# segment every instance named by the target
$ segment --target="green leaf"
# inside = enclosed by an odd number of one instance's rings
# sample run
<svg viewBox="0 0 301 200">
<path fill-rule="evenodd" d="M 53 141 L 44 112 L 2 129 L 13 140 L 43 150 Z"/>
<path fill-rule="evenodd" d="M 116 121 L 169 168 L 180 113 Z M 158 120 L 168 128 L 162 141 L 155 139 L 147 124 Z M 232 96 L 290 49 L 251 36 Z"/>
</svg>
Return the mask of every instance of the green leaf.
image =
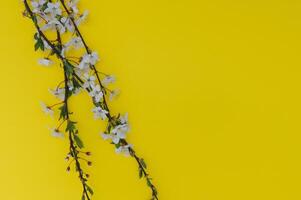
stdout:
<svg viewBox="0 0 301 200">
<path fill-rule="evenodd" d="M 108 124 L 107 131 L 109 134 L 111 132 L 111 128 L 112 128 L 111 124 Z"/>
<path fill-rule="evenodd" d="M 72 78 L 73 87 L 76 89 L 81 87 L 80 83 L 74 78 Z"/>
<path fill-rule="evenodd" d="M 85 200 L 85 194 L 82 194 L 82 200 Z"/>
<path fill-rule="evenodd" d="M 37 51 L 40 47 L 40 46 L 39 42 L 36 42 L 34 48 L 35 46 L 35 51 Z"/>
<path fill-rule="evenodd" d="M 44 43 L 42 39 L 40 37 L 40 48 L 43 52 L 45 50 Z"/>
<path fill-rule="evenodd" d="M 63 118 L 61 119 L 66 119 L 67 115 L 67 107 L 65 103 L 64 105 L 59 108 L 60 112 L 60 118 L 59 119 L 60 119 Z"/>
<path fill-rule="evenodd" d="M 158 193 L 155 187 L 152 187 L 153 193 L 153 195 L 158 195 Z"/>
<path fill-rule="evenodd" d="M 140 159 L 140 162 L 144 169 L 145 168 L 146 170 L 147 166 L 145 162 L 144 159 Z"/>
<path fill-rule="evenodd" d="M 41 46 L 41 42 L 39 37 L 36 41 L 35 46 L 35 51 L 37 51 Z"/>
<path fill-rule="evenodd" d="M 64 67 L 66 71 L 67 77 L 71 77 L 74 71 L 73 68 L 75 67 L 67 61 L 64 62 Z"/>
<path fill-rule="evenodd" d="M 92 189 L 89 185 L 86 185 L 86 187 L 88 191 L 92 196 L 94 193 Z"/>
<path fill-rule="evenodd" d="M 76 143 L 79 148 L 83 148 L 84 146 L 82 141 L 77 134 L 73 134 L 74 138 L 74 139 Z"/>
<path fill-rule="evenodd" d="M 67 123 L 66 132 L 76 133 L 75 132 L 76 128 L 75 125 L 77 123 L 70 120 L 68 120 Z"/>
<path fill-rule="evenodd" d="M 37 24 L 37 19 L 35 15 L 34 16 L 33 14 L 32 19 L 35 24 Z"/>
<path fill-rule="evenodd" d="M 139 166 L 139 178 L 142 178 L 143 176 L 143 171 Z"/>
<path fill-rule="evenodd" d="M 35 46 L 35 51 L 38 51 L 36 50 L 41 49 L 43 52 L 45 50 L 44 43 L 41 37 L 38 33 L 35 33 L 34 38 L 36 41 L 35 45 L 34 48 Z"/>
<path fill-rule="evenodd" d="M 119 142 L 118 144 L 115 144 L 115 148 L 119 148 L 121 146 Z M 113 142 L 112 144 L 114 144 Z"/>
<path fill-rule="evenodd" d="M 147 184 L 150 188 L 151 187 L 153 186 L 150 178 L 147 178 Z"/>
<path fill-rule="evenodd" d="M 39 37 L 39 34 L 37 33 L 34 34 L 34 38 L 36 41 Z"/>
</svg>

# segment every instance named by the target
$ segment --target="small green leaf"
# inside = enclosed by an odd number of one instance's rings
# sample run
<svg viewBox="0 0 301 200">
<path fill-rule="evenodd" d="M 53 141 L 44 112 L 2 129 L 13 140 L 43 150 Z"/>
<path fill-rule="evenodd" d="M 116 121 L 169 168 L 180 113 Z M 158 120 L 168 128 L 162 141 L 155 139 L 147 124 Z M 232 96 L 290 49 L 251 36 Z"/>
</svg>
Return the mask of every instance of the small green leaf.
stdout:
<svg viewBox="0 0 301 200">
<path fill-rule="evenodd" d="M 145 162 L 144 159 L 143 160 L 141 157 L 140 162 L 144 169 L 145 168 L 146 170 L 147 166 Z"/>
<path fill-rule="evenodd" d="M 84 146 L 82 141 L 77 134 L 73 134 L 74 138 L 74 139 L 76 143 L 79 148 L 83 148 Z"/>
<path fill-rule="evenodd" d="M 43 40 L 40 38 L 40 48 L 43 52 L 45 49 L 45 48 Z"/>
<path fill-rule="evenodd" d="M 34 34 L 34 38 L 36 41 L 39 37 L 39 34 L 37 33 Z"/>
<path fill-rule="evenodd" d="M 150 188 L 151 187 L 153 186 L 150 178 L 147 178 L 147 184 Z"/>
<path fill-rule="evenodd" d="M 45 50 L 44 43 L 42 39 L 37 32 L 36 34 L 35 32 L 34 39 L 36 40 L 35 47 L 35 51 L 38 51 L 36 50 L 41 49 L 43 52 Z"/>
<path fill-rule="evenodd" d="M 92 196 L 94 193 L 92 189 L 89 185 L 86 185 L 86 187 L 88 191 Z"/>
<path fill-rule="evenodd" d="M 82 194 L 82 200 L 85 200 L 85 194 Z"/>
<path fill-rule="evenodd" d="M 74 78 L 72 78 L 73 87 L 76 89 L 81 87 L 80 83 Z"/>
<path fill-rule="evenodd" d="M 140 167 L 139 169 L 139 178 L 142 178 L 143 176 L 143 171 Z"/>
<path fill-rule="evenodd" d="M 37 51 L 40 47 L 38 42 L 36 42 L 34 48 L 35 46 L 35 51 Z"/>
<path fill-rule="evenodd" d="M 60 118 L 58 119 L 66 119 L 67 115 L 67 107 L 65 103 L 64 105 L 59 108 L 60 112 Z"/>
<path fill-rule="evenodd" d="M 153 186 L 152 185 L 153 195 L 156 195 L 157 197 L 158 193 L 155 187 Z"/>
<path fill-rule="evenodd" d="M 37 19 L 35 15 L 34 16 L 33 14 L 32 19 L 35 24 L 37 24 Z"/>
<path fill-rule="evenodd" d="M 50 55 L 53 56 L 56 52 L 52 49 L 51 50 Z"/>
<path fill-rule="evenodd" d="M 119 142 L 118 144 L 115 144 L 115 148 L 117 148 L 117 149 L 121 146 Z M 113 142 L 112 144 L 114 144 Z"/>
<path fill-rule="evenodd" d="M 47 7 L 47 2 L 46 0 L 41 9 L 42 10 L 44 11 Z"/>
<path fill-rule="evenodd" d="M 66 132 L 69 132 L 74 133 L 76 129 L 75 124 L 77 123 L 70 120 L 68 120 L 67 123 Z"/>
<path fill-rule="evenodd" d="M 66 71 L 67 76 L 70 77 L 71 77 L 74 71 L 73 68 L 75 67 L 71 64 L 69 63 L 71 62 L 65 61 L 64 63 L 64 67 Z"/>
</svg>

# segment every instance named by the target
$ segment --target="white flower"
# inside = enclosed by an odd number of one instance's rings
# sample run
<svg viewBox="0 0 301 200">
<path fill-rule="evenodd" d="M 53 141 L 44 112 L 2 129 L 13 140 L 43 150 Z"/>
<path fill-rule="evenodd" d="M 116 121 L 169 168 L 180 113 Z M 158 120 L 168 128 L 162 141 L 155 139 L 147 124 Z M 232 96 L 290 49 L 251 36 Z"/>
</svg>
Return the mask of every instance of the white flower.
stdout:
<svg viewBox="0 0 301 200">
<path fill-rule="evenodd" d="M 73 82 L 71 81 L 70 80 L 68 84 L 69 88 L 69 91 L 73 93 L 75 95 L 77 95 L 80 91 L 80 87 L 75 87 Z"/>
<path fill-rule="evenodd" d="M 47 58 L 41 58 L 43 59 L 39 59 L 38 62 L 40 65 L 46 66 L 50 66 L 53 62 Z"/>
<path fill-rule="evenodd" d="M 66 32 L 66 27 L 65 29 L 64 25 L 59 22 L 56 26 L 58 29 L 61 35 L 62 34 Z"/>
<path fill-rule="evenodd" d="M 89 62 L 93 65 L 97 64 L 96 63 L 99 59 L 98 53 L 96 52 L 92 52 L 91 54 L 85 55 L 89 57 L 88 58 Z"/>
<path fill-rule="evenodd" d="M 50 107 L 45 104 L 45 103 L 42 102 L 40 103 L 42 108 L 43 112 L 52 116 L 53 116 L 54 112 Z"/>
<path fill-rule="evenodd" d="M 54 17 L 58 15 L 61 15 L 62 14 L 62 10 L 60 8 L 60 4 L 59 2 L 53 3 L 49 2 L 47 3 L 47 7 L 44 11 L 45 13 L 49 13 L 50 15 Z"/>
<path fill-rule="evenodd" d="M 89 67 L 89 63 L 87 63 L 84 61 L 82 59 L 78 66 L 79 69 L 82 70 L 87 71 L 87 70 Z"/>
<path fill-rule="evenodd" d="M 95 65 L 98 60 L 99 60 L 99 57 L 97 53 L 95 52 L 90 53 L 92 54 L 85 54 L 82 58 L 80 63 L 78 67 L 81 69 L 85 69 L 86 68 L 90 66 L 88 65 Z"/>
<path fill-rule="evenodd" d="M 102 136 L 104 140 L 111 139 L 114 144 L 118 144 L 121 138 L 119 136 L 111 134 L 103 134 Z"/>
<path fill-rule="evenodd" d="M 31 4 L 33 8 L 32 11 L 34 13 L 40 13 L 43 6 L 46 2 L 46 0 L 41 0 L 37 1 L 32 1 Z"/>
<path fill-rule="evenodd" d="M 58 88 L 54 90 L 53 89 L 49 89 L 50 93 L 52 93 L 54 96 L 63 101 L 65 98 L 65 88 Z"/>
<path fill-rule="evenodd" d="M 101 107 L 98 106 L 94 108 L 93 107 L 92 112 L 94 113 L 94 117 L 95 119 L 102 118 L 100 119 L 105 120 L 107 117 L 108 111 L 101 108 Z"/>
<path fill-rule="evenodd" d="M 115 150 L 117 154 L 118 153 L 122 153 L 127 156 L 131 155 L 130 154 L 130 150 L 128 149 L 132 147 L 132 145 L 128 144 L 129 145 L 125 145 L 121 146 Z"/>
<path fill-rule="evenodd" d="M 91 71 L 89 67 L 87 68 L 81 69 L 77 67 L 78 68 L 74 68 L 74 70 L 76 73 L 77 74 L 81 76 L 85 74 L 86 73 L 90 73 L 90 71 Z"/>
<path fill-rule="evenodd" d="M 110 90 L 109 100 L 111 101 L 115 99 L 119 94 L 120 93 L 119 90 L 112 90 L 111 92 Z"/>
<path fill-rule="evenodd" d="M 103 91 L 102 93 L 101 89 L 99 85 L 91 85 L 92 91 L 89 92 L 89 95 L 94 98 L 94 99 L 96 103 L 100 102 L 103 98 Z"/>
<path fill-rule="evenodd" d="M 84 88 L 88 88 L 94 86 L 96 78 L 94 77 L 96 76 L 90 75 L 86 73 L 85 75 L 84 73 L 84 77 L 86 81 L 84 82 L 83 86 Z"/>
<path fill-rule="evenodd" d="M 74 30 L 74 26 L 71 19 L 69 18 L 71 17 L 63 17 L 62 16 L 61 21 L 67 29 L 69 32 L 73 32 Z"/>
<path fill-rule="evenodd" d="M 59 129 L 53 128 L 51 131 L 51 135 L 54 137 L 59 138 L 63 138 L 64 136 L 65 135 L 58 130 Z"/>
<path fill-rule="evenodd" d="M 101 132 L 100 135 L 104 140 L 110 139 L 110 137 L 111 139 L 110 134 L 108 134 Z"/>
<path fill-rule="evenodd" d="M 103 85 L 106 86 L 111 83 L 114 83 L 116 79 L 115 78 L 113 75 L 107 75 L 102 81 Z"/>
<path fill-rule="evenodd" d="M 111 139 L 114 144 L 118 144 L 119 143 L 121 139 L 125 139 L 126 137 L 126 133 L 128 130 L 128 128 L 126 124 L 124 125 L 119 125 L 114 128 L 110 134 L 102 134 L 103 139 L 108 140 L 106 139 Z"/>
<path fill-rule="evenodd" d="M 82 58 L 78 66 L 79 69 L 82 70 L 87 70 L 89 67 L 90 63 L 85 60 L 83 59 L 85 58 Z"/>
<path fill-rule="evenodd" d="M 120 138 L 126 139 L 124 138 L 127 136 L 125 136 L 128 131 L 129 131 L 129 127 L 128 124 L 121 124 L 123 125 L 118 125 L 112 129 L 114 130 L 110 131 L 112 132 L 112 134 L 116 135 Z"/>
<path fill-rule="evenodd" d="M 69 42 L 67 42 L 65 46 L 67 47 L 65 48 L 69 48 L 74 47 L 76 49 L 82 48 L 83 46 L 83 45 L 82 41 L 80 37 L 74 37 L 76 38 L 72 38 Z"/>
<path fill-rule="evenodd" d="M 87 17 L 88 13 L 87 9 L 86 11 L 83 11 L 85 12 L 81 15 L 80 16 L 75 22 L 78 27 Z"/>
<path fill-rule="evenodd" d="M 105 140 L 110 139 L 111 139 L 114 144 L 119 144 L 120 140 L 126 138 L 126 134 L 129 130 L 128 119 L 127 119 L 128 117 L 126 113 L 125 115 L 119 118 L 119 122 L 122 124 L 117 125 L 114 127 L 113 128 L 110 133 L 102 134 L 101 135 Z"/>
<path fill-rule="evenodd" d="M 124 115 L 119 118 L 120 123 L 123 124 L 128 124 L 128 113 L 125 113 Z"/>
<path fill-rule="evenodd" d="M 67 5 L 68 5 L 68 6 L 74 13 L 78 13 L 78 11 L 77 4 L 79 0 L 70 0 Z"/>
<path fill-rule="evenodd" d="M 57 19 L 53 19 L 49 21 L 48 20 L 47 24 L 44 25 L 41 29 L 41 31 L 54 30 L 56 30 L 57 27 L 60 33 L 61 34 L 65 33 L 66 29 Z"/>
</svg>

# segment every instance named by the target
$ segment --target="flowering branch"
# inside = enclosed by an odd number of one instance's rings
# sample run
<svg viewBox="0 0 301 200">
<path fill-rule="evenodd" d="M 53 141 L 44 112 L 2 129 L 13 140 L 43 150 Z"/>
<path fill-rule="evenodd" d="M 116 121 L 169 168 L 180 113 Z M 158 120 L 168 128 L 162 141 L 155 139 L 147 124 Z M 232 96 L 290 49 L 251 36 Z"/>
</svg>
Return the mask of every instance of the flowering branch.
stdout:
<svg viewBox="0 0 301 200">
<path fill-rule="evenodd" d="M 157 195 L 157 191 L 155 187 L 152 183 L 151 179 L 146 171 L 146 165 L 143 159 L 138 157 L 132 147 L 129 146 L 129 149 L 130 155 L 134 157 L 137 162 L 139 166 L 139 171 L 140 177 L 145 177 L 147 181 L 147 185 L 151 188 L 153 197 L 154 199 L 158 199 Z M 81 33 L 78 28 L 73 18 L 71 13 L 66 6 L 64 2 L 64 0 L 60 0 L 65 10 L 70 17 L 70 19 L 73 25 L 78 36 L 80 37 L 83 44 L 88 54 L 91 54 L 91 52 Z M 107 116 L 109 120 L 109 124 L 114 125 L 114 120 L 111 116 L 107 103 L 105 95 L 103 98 L 103 103 L 106 110 L 108 111 Z M 106 93 L 106 91 L 102 84 L 101 80 L 100 80 L 98 72 L 95 67 L 95 65 L 91 65 L 93 71 L 97 78 L 98 83 L 103 93 Z M 120 145 L 127 146 L 128 146 L 128 142 L 124 139 L 120 141 Z"/>
<path fill-rule="evenodd" d="M 139 177 L 144 177 L 148 186 L 152 192 L 152 200 L 158 200 L 157 189 L 153 184 L 151 178 L 147 172 L 147 167 L 144 160 L 137 155 L 132 146 L 126 140 L 126 134 L 129 130 L 127 115 L 111 115 L 107 101 L 107 94 L 111 99 L 117 95 L 117 91 L 108 89 L 107 85 L 115 81 L 114 77 L 98 71 L 95 66 L 99 58 L 97 53 L 91 51 L 84 39 L 78 27 L 81 22 L 86 18 L 87 12 L 80 14 L 77 5 L 78 0 L 58 0 L 53 3 L 51 0 L 30 0 L 32 8 L 32 10 L 26 0 L 24 0 L 26 10 L 25 15 L 31 18 L 37 30 L 35 37 L 35 50 L 41 49 L 43 51 L 50 50 L 49 55 L 45 58 L 38 60 L 41 65 L 49 66 L 54 62 L 49 58 L 55 54 L 62 64 L 64 72 L 64 81 L 60 83 L 52 93 L 63 101 L 52 106 L 48 106 L 44 105 L 44 111 L 51 114 L 53 113 L 53 106 L 63 104 L 63 106 L 59 108 L 60 112 L 60 119 L 63 119 L 59 127 L 66 121 L 66 132 L 69 135 L 70 151 L 67 158 L 73 158 L 67 169 L 69 172 L 71 163 L 75 162 L 75 166 L 83 187 L 83 192 L 82 199 L 91 200 L 89 195 L 94 193 L 86 183 L 88 176 L 82 171 L 80 160 L 86 160 L 90 166 L 91 162 L 79 156 L 82 152 L 78 150 L 83 147 L 82 142 L 78 136 L 78 131 L 75 125 L 76 122 L 71 121 L 69 115 L 72 114 L 69 110 L 68 103 L 68 98 L 77 93 L 84 88 L 89 94 L 95 107 L 92 110 L 96 119 L 107 120 L 107 128 L 101 135 L 105 140 L 109 139 L 116 148 L 116 153 L 123 153 L 134 158 L 138 165 Z M 79 58 L 68 55 L 68 51 L 72 48 L 77 49 L 84 47 L 86 54 Z M 53 40 L 47 38 L 44 31 L 56 31 L 57 38 Z M 71 38 L 67 43 L 63 43 L 61 35 L 71 33 Z M 55 128 L 56 136 L 60 135 L 59 131 Z M 64 88 L 59 87 L 64 83 Z M 60 10 L 62 5 L 64 11 Z"/>
<path fill-rule="evenodd" d="M 69 147 L 69 152 L 66 158 L 68 161 L 72 157 L 72 159 L 66 171 L 70 171 L 70 164 L 75 162 L 76 171 L 78 172 L 80 181 L 82 182 L 83 190 L 82 199 L 90 200 L 89 192 L 92 196 L 93 192 L 92 189 L 88 186 L 86 182 L 89 175 L 85 173 L 81 167 L 80 161 L 78 156 L 81 152 L 76 149 L 84 147 L 77 134 L 79 133 L 75 126 L 76 122 L 70 121 L 70 113 L 68 105 L 68 99 L 71 95 L 69 94 L 68 77 L 66 65 L 66 61 L 61 55 L 60 51 L 62 50 L 61 37 L 59 32 L 57 29 L 57 40 L 59 44 L 59 50 L 54 46 L 41 30 L 37 22 L 37 18 L 31 10 L 28 4 L 27 0 L 25 0 L 24 3 L 27 11 L 34 23 L 38 32 L 47 44 L 51 47 L 54 52 L 61 60 L 64 64 L 64 77 L 65 91 L 63 104 L 64 104 L 61 108 L 61 116 L 63 120 L 59 127 L 67 120 L 67 124 L 66 131 L 69 135 L 68 137 L 70 146 Z M 57 135 L 61 135 L 58 128 L 53 131 Z M 92 165 L 90 161 L 87 161 L 88 165 Z M 48 107 L 49 111 L 52 108 Z M 86 153 L 87 156 L 90 153 Z"/>
</svg>

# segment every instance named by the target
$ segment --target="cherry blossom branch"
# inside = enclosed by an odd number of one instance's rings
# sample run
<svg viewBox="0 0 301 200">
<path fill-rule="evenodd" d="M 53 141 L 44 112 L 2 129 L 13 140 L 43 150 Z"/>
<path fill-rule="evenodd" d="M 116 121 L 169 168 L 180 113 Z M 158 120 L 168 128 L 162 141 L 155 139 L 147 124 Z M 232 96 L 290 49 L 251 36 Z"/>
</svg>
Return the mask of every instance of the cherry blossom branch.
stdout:
<svg viewBox="0 0 301 200">
<path fill-rule="evenodd" d="M 59 32 L 57 29 L 57 41 L 59 42 L 58 49 L 52 44 L 41 30 L 39 26 L 35 15 L 30 8 L 28 4 L 27 0 L 24 0 L 25 7 L 30 17 L 33 21 L 38 32 L 41 36 L 47 43 L 52 49 L 52 50 L 58 57 L 62 61 L 63 65 L 64 73 L 64 77 L 65 91 L 63 104 L 61 111 L 61 117 L 63 117 L 63 121 L 59 127 L 63 124 L 63 122 L 67 121 L 67 125 L 66 132 L 68 132 L 69 144 L 70 144 L 69 149 L 69 153 L 67 157 L 69 161 L 70 155 L 73 159 L 68 166 L 67 171 L 71 170 L 70 169 L 70 164 L 75 160 L 76 171 L 78 172 L 80 181 L 81 181 L 83 188 L 83 192 L 82 199 L 90 200 L 89 192 L 92 196 L 93 192 L 92 189 L 86 184 L 87 179 L 83 176 L 89 177 L 84 172 L 79 161 L 80 157 L 77 155 L 81 152 L 76 149 L 83 147 L 80 140 L 77 135 L 78 131 L 75 126 L 76 122 L 70 121 L 70 113 L 68 103 L 68 98 L 73 94 L 69 94 L 68 75 L 67 70 L 66 59 L 61 55 L 62 47 L 61 37 Z M 92 165 L 90 161 L 87 161 L 88 165 Z M 59 103 L 54 105 L 62 104 L 62 102 Z M 58 130 L 55 131 L 58 133 Z"/>
<path fill-rule="evenodd" d="M 146 171 L 146 166 L 142 158 L 139 158 L 132 147 L 129 147 L 130 155 L 135 158 L 135 159 L 138 164 L 140 177 L 144 176 L 146 178 L 147 184 L 151 189 L 153 198 L 158 200 L 156 187 L 153 185 L 151 179 Z M 78 36 L 80 37 L 83 44 L 87 53 L 87 54 L 91 54 L 91 51 L 84 39 L 79 29 L 72 16 L 72 14 L 67 7 L 64 1 L 65 0 L 60 0 L 60 1 L 62 5 L 69 17 L 71 21 Z M 96 65 L 91 64 L 91 68 L 92 68 L 96 76 L 98 83 L 99 84 L 101 89 L 104 94 L 106 93 L 105 87 L 103 85 L 98 74 L 98 72 L 95 66 Z M 106 110 L 108 111 L 107 116 L 109 120 L 109 124 L 110 123 L 114 124 L 114 119 L 113 119 L 108 106 L 105 95 L 103 98 L 103 103 Z M 123 138 L 122 142 L 125 146 L 129 143 L 124 139 Z"/>
<path fill-rule="evenodd" d="M 69 136 L 70 148 L 69 147 L 70 153 L 74 159 L 76 166 L 76 170 L 78 171 L 79 177 L 82 183 L 83 189 L 83 194 L 86 196 L 87 200 L 90 200 L 89 193 L 88 195 L 86 180 L 84 177 L 84 173 L 81 167 L 81 165 L 79 161 L 80 157 L 78 157 L 79 150 L 78 152 L 77 147 L 78 146 L 74 144 L 74 138 L 73 140 L 74 134 L 75 134 L 71 128 L 70 128 L 69 132 Z M 74 123 L 70 121 L 69 114 L 68 100 L 69 96 L 68 76 L 67 73 L 66 65 L 64 64 L 64 71 L 65 91 L 65 96 L 64 101 L 66 109 L 66 120 L 70 123 Z M 57 29 L 57 36 L 58 44 L 61 51 L 62 49 L 62 43 L 59 31 Z M 89 163 L 90 163 L 90 161 L 86 161 Z M 63 59 L 62 62 L 65 62 Z"/>
<path fill-rule="evenodd" d="M 88 175 L 82 171 L 80 160 L 85 161 L 91 166 L 91 162 L 78 155 L 83 152 L 78 150 L 84 146 L 78 135 L 78 131 L 76 127 L 76 122 L 70 120 L 71 113 L 68 106 L 68 100 L 72 95 L 77 93 L 84 89 L 90 94 L 94 107 L 92 111 L 96 119 L 108 120 L 107 128 L 101 135 L 105 140 L 109 140 L 116 148 L 116 153 L 123 153 L 134 158 L 138 165 L 139 177 L 145 177 L 148 187 L 152 190 L 152 200 L 158 200 L 157 190 L 153 183 L 147 171 L 147 167 L 144 160 L 137 155 L 132 147 L 126 140 L 126 134 L 129 130 L 127 115 L 112 115 L 108 105 L 107 96 L 109 94 L 110 98 L 116 95 L 116 91 L 108 88 L 108 84 L 114 82 L 114 77 L 98 71 L 95 66 L 99 58 L 97 53 L 90 50 L 81 33 L 78 26 L 87 16 L 87 11 L 80 14 L 77 5 L 78 0 L 30 0 L 32 11 L 27 0 L 24 0 L 26 11 L 25 16 L 29 16 L 33 21 L 37 31 L 34 37 L 36 41 L 35 46 L 35 50 L 41 49 L 43 51 L 51 50 L 48 56 L 39 60 L 39 64 L 49 66 L 54 62 L 51 59 L 54 54 L 62 64 L 64 72 L 64 81 L 60 82 L 55 90 L 49 91 L 63 102 L 49 106 L 42 104 L 44 112 L 53 115 L 53 107 L 62 103 L 64 105 L 59 107 L 60 113 L 60 117 L 59 121 L 63 120 L 57 128 L 53 130 L 53 135 L 60 138 L 63 134 L 58 131 L 66 121 L 66 129 L 65 131 L 68 135 L 70 145 L 67 160 L 72 159 L 68 166 L 67 171 L 70 171 L 70 165 L 74 163 L 83 187 L 83 191 L 82 200 L 90 200 L 89 194 L 92 195 L 93 191 L 86 183 Z M 68 51 L 72 48 L 78 49 L 84 47 L 87 53 L 80 57 L 69 56 Z M 54 40 L 48 39 L 45 34 L 46 31 L 55 31 L 58 37 Z M 71 38 L 67 43 L 63 43 L 61 35 L 65 33 L 71 33 Z M 85 155 L 91 155 L 87 151 Z M 103 80 L 100 76 L 104 76 Z M 64 87 L 60 86 L 64 83 Z"/>
</svg>

